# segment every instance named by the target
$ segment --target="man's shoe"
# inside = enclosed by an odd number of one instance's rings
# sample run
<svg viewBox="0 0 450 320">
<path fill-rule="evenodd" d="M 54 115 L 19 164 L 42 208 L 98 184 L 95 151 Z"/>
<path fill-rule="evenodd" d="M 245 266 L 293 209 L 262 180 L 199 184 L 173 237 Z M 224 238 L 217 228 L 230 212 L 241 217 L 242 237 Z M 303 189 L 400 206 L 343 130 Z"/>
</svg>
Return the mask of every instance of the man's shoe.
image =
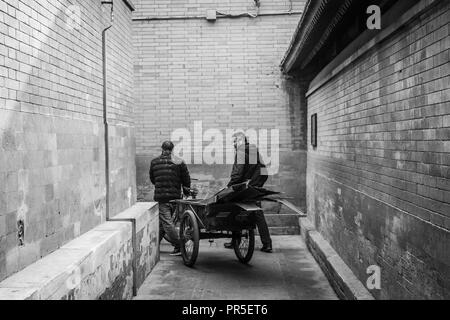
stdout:
<svg viewBox="0 0 450 320">
<path fill-rule="evenodd" d="M 227 242 L 229 243 L 224 243 L 224 247 L 228 249 L 233 249 L 233 243 L 231 242 Z"/>
<path fill-rule="evenodd" d="M 168 255 L 173 256 L 181 256 L 181 252 L 179 248 L 176 248 Z"/>
<path fill-rule="evenodd" d="M 272 246 L 270 245 L 263 245 L 263 246 L 260 250 L 263 252 L 267 253 L 271 253 L 272 251 Z"/>
</svg>

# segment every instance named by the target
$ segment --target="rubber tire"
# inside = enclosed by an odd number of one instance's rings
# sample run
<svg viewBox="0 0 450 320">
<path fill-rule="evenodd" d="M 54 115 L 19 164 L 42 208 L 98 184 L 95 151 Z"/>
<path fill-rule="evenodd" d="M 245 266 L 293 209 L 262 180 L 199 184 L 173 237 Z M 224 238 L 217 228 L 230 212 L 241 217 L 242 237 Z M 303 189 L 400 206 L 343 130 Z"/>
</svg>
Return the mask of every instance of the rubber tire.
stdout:
<svg viewBox="0 0 450 320">
<path fill-rule="evenodd" d="M 242 256 L 242 255 L 239 249 L 239 245 L 241 236 L 241 232 L 237 233 L 233 233 L 233 237 L 232 240 L 233 246 L 236 256 L 241 263 L 246 264 L 250 261 L 253 255 L 255 246 L 255 233 L 254 229 L 249 229 L 251 230 L 247 230 L 249 234 L 249 245 L 248 250 L 245 256 Z"/>
<path fill-rule="evenodd" d="M 200 239 L 199 230 L 197 219 L 194 213 L 190 210 L 186 210 L 183 214 L 180 223 L 180 228 L 179 235 L 181 244 L 180 247 L 183 260 L 184 264 L 189 267 L 192 267 L 195 263 L 198 256 L 199 248 L 199 243 Z M 184 238 L 183 233 L 185 226 L 185 221 L 189 220 L 191 225 L 193 229 L 192 239 L 194 243 L 193 248 L 192 255 L 189 257 L 186 251 L 185 245 L 183 239 Z"/>
</svg>

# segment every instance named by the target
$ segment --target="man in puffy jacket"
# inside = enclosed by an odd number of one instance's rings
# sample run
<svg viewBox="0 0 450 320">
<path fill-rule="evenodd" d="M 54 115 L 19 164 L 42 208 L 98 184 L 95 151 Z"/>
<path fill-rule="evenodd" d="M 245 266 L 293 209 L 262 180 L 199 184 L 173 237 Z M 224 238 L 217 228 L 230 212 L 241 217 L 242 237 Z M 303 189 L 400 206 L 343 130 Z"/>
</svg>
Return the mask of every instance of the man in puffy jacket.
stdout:
<svg viewBox="0 0 450 320">
<path fill-rule="evenodd" d="M 174 146 L 173 142 L 167 141 L 162 144 L 162 154 L 158 157 L 152 160 L 150 168 L 150 181 L 155 185 L 154 200 L 158 202 L 159 208 L 160 240 L 166 234 L 169 240 L 174 247 L 173 251 L 169 255 L 181 255 L 180 248 L 180 240 L 173 223 L 172 216 L 175 206 L 169 201 L 182 198 L 182 190 L 186 193 L 189 189 L 191 184 L 190 177 L 187 167 L 183 160 L 173 155 L 172 153 Z"/>
<path fill-rule="evenodd" d="M 228 187 L 248 181 L 250 186 L 258 187 L 262 187 L 268 178 L 267 173 L 262 169 L 266 167 L 256 146 L 252 144 L 249 144 L 248 140 L 244 132 L 238 131 L 233 136 L 235 149 L 236 151 L 234 164 L 232 169 L 230 182 L 228 183 Z M 272 241 L 270 235 L 269 229 L 267 225 L 263 211 L 256 211 L 255 217 L 262 244 L 263 244 L 261 251 L 269 253 L 272 252 Z M 233 248 L 232 243 L 225 243 L 225 248 Z"/>
</svg>

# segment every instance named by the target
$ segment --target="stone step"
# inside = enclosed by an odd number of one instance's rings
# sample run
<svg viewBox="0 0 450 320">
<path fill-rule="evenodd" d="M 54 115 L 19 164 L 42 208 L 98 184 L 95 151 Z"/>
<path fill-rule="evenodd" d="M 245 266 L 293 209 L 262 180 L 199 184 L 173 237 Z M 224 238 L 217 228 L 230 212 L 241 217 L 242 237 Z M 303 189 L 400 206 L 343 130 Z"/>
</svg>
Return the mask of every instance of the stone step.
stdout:
<svg viewBox="0 0 450 320">
<path fill-rule="evenodd" d="M 284 235 L 299 235 L 300 233 L 300 229 L 298 226 L 294 226 L 286 227 L 288 226 L 284 227 L 269 227 L 270 234 L 271 236 Z M 257 229 L 256 230 L 256 235 L 259 236 Z"/>
<path fill-rule="evenodd" d="M 299 235 L 300 233 L 300 227 L 298 226 L 292 226 L 290 227 L 269 227 L 270 232 L 272 236 L 281 235 Z"/>
<path fill-rule="evenodd" d="M 267 223 L 269 227 L 289 227 L 294 226 L 298 227 L 299 225 L 298 215 L 294 214 L 265 214 L 265 218 Z"/>
<path fill-rule="evenodd" d="M 266 221 L 269 227 L 271 235 L 296 235 L 300 234 L 298 215 L 294 214 L 272 214 L 268 213 L 270 214 L 265 214 Z"/>
<path fill-rule="evenodd" d="M 280 204 L 281 203 L 267 202 L 262 202 L 262 208 L 265 214 L 272 214 L 289 215 L 293 214 L 293 211 L 285 206 Z M 298 206 L 299 209 L 305 209 Z"/>
</svg>

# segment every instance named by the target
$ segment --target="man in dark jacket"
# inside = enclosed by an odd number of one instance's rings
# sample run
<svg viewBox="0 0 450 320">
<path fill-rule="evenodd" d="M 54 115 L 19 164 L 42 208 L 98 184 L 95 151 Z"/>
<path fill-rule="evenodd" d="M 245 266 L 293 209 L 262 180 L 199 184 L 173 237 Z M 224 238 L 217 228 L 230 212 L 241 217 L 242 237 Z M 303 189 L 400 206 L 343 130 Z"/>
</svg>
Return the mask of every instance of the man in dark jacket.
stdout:
<svg viewBox="0 0 450 320">
<path fill-rule="evenodd" d="M 262 172 L 262 168 L 266 168 L 263 162 L 260 154 L 256 146 L 249 143 L 247 138 L 243 132 L 240 131 L 234 134 L 235 159 L 231 174 L 231 178 L 228 187 L 244 182 L 249 181 L 249 185 L 256 187 L 262 187 L 268 178 L 266 172 Z M 268 226 L 267 225 L 263 211 L 262 210 L 256 212 L 255 216 L 258 229 L 263 246 L 260 250 L 268 253 L 272 251 L 272 243 Z M 232 248 L 232 243 L 226 243 L 225 248 Z"/>
<path fill-rule="evenodd" d="M 160 240 L 166 234 L 174 248 L 172 255 L 180 255 L 180 241 L 172 219 L 172 214 L 174 210 L 174 205 L 169 201 L 182 198 L 182 189 L 184 193 L 188 192 L 191 183 L 189 173 L 186 165 L 183 160 L 173 155 L 172 153 L 174 146 L 172 142 L 167 141 L 162 144 L 162 154 L 158 157 L 152 160 L 150 168 L 150 180 L 155 185 L 154 198 L 159 204 Z"/>
</svg>

